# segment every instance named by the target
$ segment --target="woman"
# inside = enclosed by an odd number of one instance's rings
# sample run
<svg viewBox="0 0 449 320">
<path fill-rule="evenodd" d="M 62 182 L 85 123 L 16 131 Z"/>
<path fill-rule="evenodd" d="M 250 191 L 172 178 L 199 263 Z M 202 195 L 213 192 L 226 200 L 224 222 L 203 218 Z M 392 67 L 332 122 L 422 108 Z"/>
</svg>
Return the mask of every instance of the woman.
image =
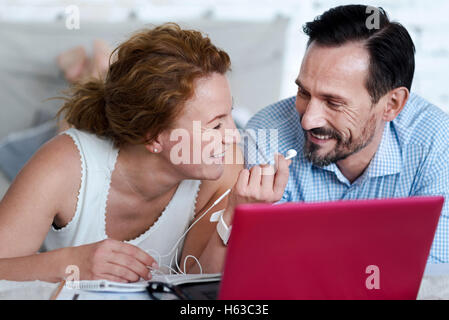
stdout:
<svg viewBox="0 0 449 320">
<path fill-rule="evenodd" d="M 226 75 L 230 65 L 229 56 L 196 31 L 183 30 L 175 24 L 167 24 L 136 34 L 117 48 L 114 62 L 110 66 L 105 80 L 91 80 L 75 86 L 73 93 L 60 111 L 71 128 L 54 138 L 38 151 L 19 174 L 0 204 L 0 279 L 62 281 L 69 266 L 77 266 L 80 279 L 103 279 L 125 282 L 151 278 L 150 269 L 159 267 L 164 271 L 176 267 L 178 249 L 188 272 L 220 272 L 223 266 L 226 247 L 209 219 L 211 213 L 225 208 L 224 220 L 230 226 L 235 204 L 258 201 L 273 202 L 280 199 L 288 179 L 288 161 L 279 156 L 277 175 L 262 175 L 264 168 L 256 166 L 249 171 L 242 168 L 241 154 L 236 147 L 238 137 L 231 133 L 236 128 L 231 116 L 232 100 Z M 228 188 L 233 189 L 228 200 L 220 202 L 201 220 L 197 221 Z M 210 142 L 200 139 L 201 158 L 198 162 L 198 133 L 202 137 L 221 137 Z M 235 154 L 234 164 L 224 164 L 224 155 Z M 184 234 L 193 220 L 195 223 L 184 239 Z M 35 254 L 42 245 L 46 252 Z M 198 264 L 194 259 L 186 261 L 187 257 L 196 257 Z"/>
</svg>

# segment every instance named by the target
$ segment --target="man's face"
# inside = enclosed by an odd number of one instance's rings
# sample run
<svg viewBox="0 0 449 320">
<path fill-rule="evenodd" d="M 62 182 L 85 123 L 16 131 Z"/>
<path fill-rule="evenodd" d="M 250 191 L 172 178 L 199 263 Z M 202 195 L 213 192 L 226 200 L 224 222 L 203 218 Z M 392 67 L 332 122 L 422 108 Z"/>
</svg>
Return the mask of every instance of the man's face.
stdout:
<svg viewBox="0 0 449 320">
<path fill-rule="evenodd" d="M 304 130 L 305 138 L 304 153 L 307 159 L 316 165 L 323 167 L 335 162 L 345 159 L 366 147 L 372 140 L 381 123 L 381 108 L 377 105 L 373 105 L 365 84 L 369 68 L 369 54 L 359 43 L 349 43 L 339 47 L 327 47 L 318 45 L 312 42 L 306 52 L 297 81 L 298 91 L 296 99 L 296 108 L 301 117 L 301 124 Z"/>
</svg>

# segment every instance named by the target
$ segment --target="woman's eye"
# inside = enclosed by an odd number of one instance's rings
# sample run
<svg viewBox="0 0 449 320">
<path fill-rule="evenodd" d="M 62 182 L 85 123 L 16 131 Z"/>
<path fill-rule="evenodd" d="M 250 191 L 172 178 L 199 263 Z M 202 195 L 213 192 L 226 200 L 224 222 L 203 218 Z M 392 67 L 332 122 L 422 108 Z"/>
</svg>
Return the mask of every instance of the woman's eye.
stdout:
<svg viewBox="0 0 449 320">
<path fill-rule="evenodd" d="M 222 124 L 221 123 L 219 124 L 215 127 L 213 129 L 217 130 L 221 128 Z"/>
</svg>

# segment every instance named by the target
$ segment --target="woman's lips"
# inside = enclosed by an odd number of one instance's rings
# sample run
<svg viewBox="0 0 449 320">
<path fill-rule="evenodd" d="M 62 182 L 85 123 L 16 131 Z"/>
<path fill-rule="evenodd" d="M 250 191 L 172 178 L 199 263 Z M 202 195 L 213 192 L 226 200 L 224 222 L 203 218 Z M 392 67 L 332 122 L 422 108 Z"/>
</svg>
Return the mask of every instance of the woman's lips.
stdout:
<svg viewBox="0 0 449 320">
<path fill-rule="evenodd" d="M 227 147 L 222 153 L 219 153 L 211 155 L 212 158 L 224 158 L 225 156 L 225 154 L 228 149 Z"/>
</svg>

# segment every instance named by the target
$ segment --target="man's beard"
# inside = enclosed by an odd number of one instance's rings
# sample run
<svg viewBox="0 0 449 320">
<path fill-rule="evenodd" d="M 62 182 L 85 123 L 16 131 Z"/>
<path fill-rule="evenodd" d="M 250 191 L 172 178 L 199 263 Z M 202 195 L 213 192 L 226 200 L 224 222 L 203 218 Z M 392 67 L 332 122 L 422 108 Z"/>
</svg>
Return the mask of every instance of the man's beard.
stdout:
<svg viewBox="0 0 449 320">
<path fill-rule="evenodd" d="M 317 128 L 307 131 L 304 131 L 305 141 L 303 151 L 306 159 L 316 166 L 325 167 L 333 163 L 343 160 L 365 148 L 373 139 L 376 131 L 376 119 L 374 114 L 363 127 L 364 128 L 361 135 L 358 139 L 353 139 L 353 137 L 344 140 L 341 134 L 334 130 L 325 128 Z M 308 132 L 313 133 L 315 135 L 330 136 L 330 139 L 336 139 L 336 145 L 334 149 L 323 156 L 318 155 L 318 151 L 322 147 L 313 143 L 308 140 Z"/>
</svg>

